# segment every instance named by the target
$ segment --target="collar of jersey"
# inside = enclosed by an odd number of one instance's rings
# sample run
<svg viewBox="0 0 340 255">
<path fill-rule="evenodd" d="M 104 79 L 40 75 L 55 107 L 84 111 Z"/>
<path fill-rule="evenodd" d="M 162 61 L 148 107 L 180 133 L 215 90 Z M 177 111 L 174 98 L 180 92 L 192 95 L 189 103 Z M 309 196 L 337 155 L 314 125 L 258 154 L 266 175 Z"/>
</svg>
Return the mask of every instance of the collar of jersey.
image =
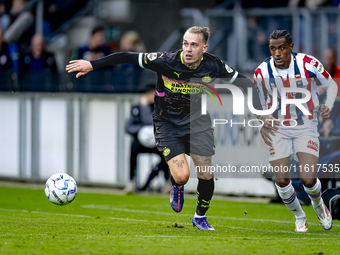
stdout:
<svg viewBox="0 0 340 255">
<path fill-rule="evenodd" d="M 180 55 L 182 65 L 183 63 L 184 65 L 183 54 L 183 50 Z M 200 60 L 203 60 L 203 56 L 202 54 L 202 59 Z"/>
</svg>

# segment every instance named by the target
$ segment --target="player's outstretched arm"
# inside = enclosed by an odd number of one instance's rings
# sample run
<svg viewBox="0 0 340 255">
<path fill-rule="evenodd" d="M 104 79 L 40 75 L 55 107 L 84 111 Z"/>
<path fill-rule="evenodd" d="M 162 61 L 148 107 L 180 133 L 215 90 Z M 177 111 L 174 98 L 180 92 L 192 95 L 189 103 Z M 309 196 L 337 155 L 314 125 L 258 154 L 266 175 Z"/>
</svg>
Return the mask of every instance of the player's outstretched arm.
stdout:
<svg viewBox="0 0 340 255">
<path fill-rule="evenodd" d="M 111 65 L 122 64 L 126 63 L 131 64 L 138 65 L 138 61 L 139 53 L 135 52 L 121 52 L 112 54 L 109 55 L 104 57 L 97 60 L 90 61 L 82 60 L 74 60 L 69 62 L 70 64 L 66 66 L 66 70 L 69 72 L 79 72 L 76 76 L 77 78 L 81 76 L 86 74 L 94 69 L 110 66 Z"/>
<path fill-rule="evenodd" d="M 74 72 L 78 72 L 76 76 L 76 78 L 79 78 L 80 76 L 85 75 L 94 69 L 93 68 L 92 64 L 89 61 L 85 60 L 73 60 L 69 62 L 70 64 L 66 66 L 66 71 L 70 72 L 68 73 Z"/>
</svg>

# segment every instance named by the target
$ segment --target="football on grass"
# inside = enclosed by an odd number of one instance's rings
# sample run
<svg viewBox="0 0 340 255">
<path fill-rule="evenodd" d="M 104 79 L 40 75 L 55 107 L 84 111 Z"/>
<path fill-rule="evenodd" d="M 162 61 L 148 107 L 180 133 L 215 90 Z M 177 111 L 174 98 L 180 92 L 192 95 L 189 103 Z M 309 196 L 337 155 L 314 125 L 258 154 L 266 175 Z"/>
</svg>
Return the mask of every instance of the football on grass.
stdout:
<svg viewBox="0 0 340 255">
<path fill-rule="evenodd" d="M 77 192 L 77 185 L 75 181 L 70 175 L 63 173 L 59 173 L 51 176 L 47 181 L 45 185 L 45 193 L 50 202 L 51 202 L 57 205 L 64 205 L 68 204 L 73 201 L 76 196 Z"/>
</svg>

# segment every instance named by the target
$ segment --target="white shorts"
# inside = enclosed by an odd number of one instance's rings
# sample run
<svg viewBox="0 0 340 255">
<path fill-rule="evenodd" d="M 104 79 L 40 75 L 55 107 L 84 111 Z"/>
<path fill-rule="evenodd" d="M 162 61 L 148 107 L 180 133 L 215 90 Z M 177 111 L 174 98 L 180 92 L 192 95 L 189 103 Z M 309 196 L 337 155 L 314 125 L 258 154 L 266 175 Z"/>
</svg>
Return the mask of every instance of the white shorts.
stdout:
<svg viewBox="0 0 340 255">
<path fill-rule="evenodd" d="M 296 153 L 299 152 L 303 152 L 311 154 L 319 158 L 319 134 L 317 130 L 318 121 L 311 120 L 303 125 L 292 127 L 284 127 L 280 126 L 278 131 L 275 132 L 276 136 L 270 135 L 273 141 L 273 147 L 267 146 L 269 161 L 290 157 L 297 161 L 298 159 Z"/>
</svg>

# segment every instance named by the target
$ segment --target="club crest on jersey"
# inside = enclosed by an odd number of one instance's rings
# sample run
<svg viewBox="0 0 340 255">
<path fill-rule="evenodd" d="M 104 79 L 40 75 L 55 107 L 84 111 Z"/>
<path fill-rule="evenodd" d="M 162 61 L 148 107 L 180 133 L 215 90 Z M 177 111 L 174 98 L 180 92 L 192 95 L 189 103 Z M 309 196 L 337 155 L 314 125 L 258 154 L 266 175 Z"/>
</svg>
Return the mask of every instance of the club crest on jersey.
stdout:
<svg viewBox="0 0 340 255">
<path fill-rule="evenodd" d="M 151 61 L 155 60 L 157 57 L 157 53 L 149 53 L 148 55 L 147 53 L 147 58 Z"/>
<path fill-rule="evenodd" d="M 269 150 L 270 156 L 274 156 L 275 154 L 275 150 L 272 146 Z"/>
<path fill-rule="evenodd" d="M 225 63 L 225 67 L 228 73 L 232 73 L 233 71 L 233 69 L 226 64 Z"/>
<path fill-rule="evenodd" d="M 300 74 L 296 74 L 295 77 L 297 84 L 300 85 L 302 84 L 302 79 Z"/>
<path fill-rule="evenodd" d="M 208 76 L 210 75 L 207 75 L 203 77 L 202 80 L 202 81 L 206 83 L 210 83 L 211 81 L 211 77 Z"/>
<path fill-rule="evenodd" d="M 170 149 L 169 148 L 165 148 L 163 152 L 164 157 L 165 156 L 168 156 L 170 153 Z"/>
</svg>

